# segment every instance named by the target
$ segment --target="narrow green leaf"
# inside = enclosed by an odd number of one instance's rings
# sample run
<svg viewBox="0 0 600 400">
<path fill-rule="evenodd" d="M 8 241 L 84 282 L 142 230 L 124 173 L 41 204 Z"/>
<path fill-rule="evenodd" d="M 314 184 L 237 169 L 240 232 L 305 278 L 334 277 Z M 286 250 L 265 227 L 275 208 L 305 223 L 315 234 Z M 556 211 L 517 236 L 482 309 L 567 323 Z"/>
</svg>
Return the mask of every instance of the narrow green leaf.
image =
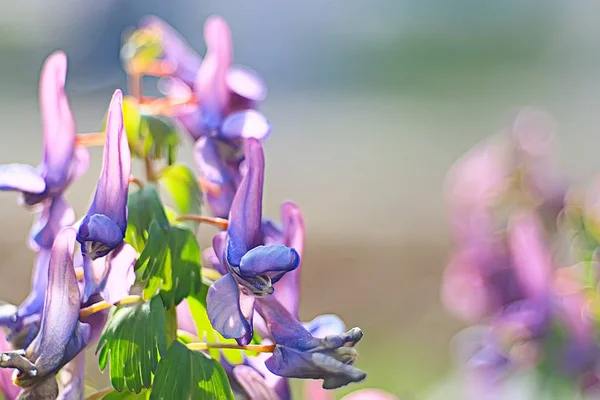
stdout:
<svg viewBox="0 0 600 400">
<path fill-rule="evenodd" d="M 169 223 L 167 217 L 156 188 L 152 185 L 147 185 L 137 191 L 129 194 L 128 199 L 128 224 L 125 241 L 132 245 L 140 253 L 144 248 L 148 239 L 150 225 L 154 220 L 161 227 L 168 227 Z"/>
<path fill-rule="evenodd" d="M 202 194 L 199 188 L 196 176 L 186 165 L 180 164 L 176 164 L 167 167 L 163 170 L 159 182 L 169 194 L 180 214 L 200 214 L 201 210 Z M 186 223 L 192 231 L 196 231 L 199 223 L 190 221 Z"/>
<path fill-rule="evenodd" d="M 110 362 L 110 375 L 112 386 L 118 391 L 126 390 L 138 393 L 144 388 L 150 387 L 153 375 L 158 365 L 159 360 L 166 352 L 165 311 L 160 297 L 156 296 L 148 302 L 127 306 L 119 306 L 108 322 L 98 344 L 96 351 L 99 355 L 99 367 L 103 371 Z"/>
<path fill-rule="evenodd" d="M 210 399 L 233 400 L 234 398 L 226 373 L 220 364 L 214 359 L 204 353 L 190 350 L 179 341 L 174 341 L 167 352 L 167 356 L 161 360 L 157 369 L 150 400 L 170 400 L 174 399 L 183 400 Z"/>
<path fill-rule="evenodd" d="M 214 330 L 207 315 L 206 306 L 206 296 L 209 286 L 203 283 L 201 290 L 195 294 L 190 295 L 187 299 L 190 310 L 196 326 L 199 338 L 208 342 L 230 343 L 234 344 L 237 342 L 233 339 L 226 339 L 218 332 Z M 240 364 L 243 360 L 243 356 L 242 351 L 234 349 L 223 349 L 220 351 L 217 349 L 210 349 L 209 352 L 212 357 L 219 360 L 222 353 L 231 364 Z"/>
<path fill-rule="evenodd" d="M 136 263 L 135 268 L 139 282 L 145 282 L 145 294 L 154 294 L 160 287 L 160 294 L 166 307 L 170 308 L 178 304 L 190 294 L 198 292 L 201 287 L 200 251 L 194 234 L 189 230 L 174 226 L 166 227 L 160 227 L 158 223 L 154 222 L 150 226 L 147 245 L 142 252 Z"/>
</svg>

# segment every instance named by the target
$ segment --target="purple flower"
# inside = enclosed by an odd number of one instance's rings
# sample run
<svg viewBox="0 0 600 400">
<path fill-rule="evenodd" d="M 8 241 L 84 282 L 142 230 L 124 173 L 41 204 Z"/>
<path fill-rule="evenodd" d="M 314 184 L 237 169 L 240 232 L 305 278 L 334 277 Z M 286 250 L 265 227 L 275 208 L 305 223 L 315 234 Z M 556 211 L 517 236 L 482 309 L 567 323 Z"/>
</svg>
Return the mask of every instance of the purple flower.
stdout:
<svg viewBox="0 0 600 400">
<path fill-rule="evenodd" d="M 186 40 L 171 26 L 159 17 L 153 16 L 147 16 L 142 21 L 142 30 L 148 30 L 151 34 L 154 33 L 158 34 L 162 52 L 161 59 L 167 63 L 172 69 L 172 76 L 177 79 L 180 80 L 190 87 L 192 87 L 198 70 L 202 61 L 200 56 L 194 51 Z"/>
<path fill-rule="evenodd" d="M 84 302 L 96 289 L 90 260 L 92 261 L 105 256 L 123 243 L 127 225 L 127 200 L 129 181 L 131 173 L 131 157 L 123 122 L 122 106 L 123 96 L 121 91 L 117 90 L 114 94 L 109 107 L 106 129 L 106 139 L 102 169 L 93 201 L 88 212 L 81 222 L 77 236 L 77 241 L 81 243 L 84 257 L 84 272 L 86 283 L 84 293 Z"/>
<path fill-rule="evenodd" d="M 257 300 L 258 311 L 265 320 L 276 345 L 272 357 L 265 362 L 266 367 L 273 373 L 282 377 L 295 378 L 323 379 L 323 389 L 334 389 L 348 384 L 352 382 L 360 382 L 367 376 L 364 372 L 352 366 L 357 356 L 354 346 L 364 336 L 359 328 L 354 328 L 345 333 L 319 338 L 312 334 L 295 318 L 272 296 L 266 296 Z"/>
<path fill-rule="evenodd" d="M 247 344 L 252 336 L 253 329 L 252 324 L 254 297 L 259 297 L 273 292 L 273 286 L 284 274 L 297 268 L 300 261 L 297 251 L 283 245 L 262 245 L 261 223 L 262 219 L 262 195 L 264 175 L 264 155 L 259 140 L 249 138 L 245 147 L 247 170 L 233 200 L 227 233 L 227 241 L 224 253 L 217 254 L 221 262 L 226 268 L 227 273 L 210 287 L 207 297 L 207 313 L 214 328 L 227 338 L 235 338 L 242 344 Z"/>
<path fill-rule="evenodd" d="M 20 388 L 13 383 L 12 378 L 12 370 L 2 368 L 0 371 L 0 391 L 3 395 L 6 400 L 11 400 L 15 399 L 20 391 Z M 8 352 L 13 351 L 3 331 L 0 329 L 0 352 Z"/>
<path fill-rule="evenodd" d="M 58 393 L 58 386 L 55 375 L 61 368 L 75 357 L 79 352 L 83 350 L 90 337 L 90 326 L 79 321 L 80 301 L 80 295 L 73 264 L 73 258 L 75 246 L 76 231 L 72 228 L 65 228 L 58 234 L 51 252 L 47 291 L 38 334 L 25 351 L 4 352 L 0 357 L 0 367 L 18 369 L 15 383 L 24 389 L 21 396 L 25 395 L 29 398 L 55 398 Z"/>
</svg>

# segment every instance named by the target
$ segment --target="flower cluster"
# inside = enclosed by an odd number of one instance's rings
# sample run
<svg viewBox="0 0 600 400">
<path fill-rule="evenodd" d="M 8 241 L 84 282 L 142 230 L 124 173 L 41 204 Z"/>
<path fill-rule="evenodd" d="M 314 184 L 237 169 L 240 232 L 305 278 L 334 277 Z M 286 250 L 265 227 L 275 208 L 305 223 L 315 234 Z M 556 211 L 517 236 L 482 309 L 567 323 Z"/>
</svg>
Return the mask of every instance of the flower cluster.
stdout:
<svg viewBox="0 0 600 400">
<path fill-rule="evenodd" d="M 263 218 L 262 205 L 265 159 L 262 143 L 271 133 L 271 125 L 257 109 L 268 93 L 263 80 L 251 69 L 233 65 L 231 35 L 225 20 L 213 16 L 205 23 L 206 57 L 200 58 L 174 29 L 158 18 L 149 16 L 127 40 L 121 53 L 130 80 L 129 97 L 116 89 L 109 106 L 102 133 L 78 134 L 65 89 L 67 57 L 60 51 L 47 58 L 41 75 L 40 92 L 44 139 L 43 160 L 37 168 L 20 164 L 0 165 L 0 190 L 21 192 L 20 203 L 36 213 L 28 244 L 37 254 L 30 295 L 18 306 L 5 303 L 0 307 L 0 387 L 6 399 L 84 399 L 83 349 L 97 342 L 100 369 L 109 368 L 112 387 L 99 391 L 90 398 L 99 398 L 114 391 L 125 398 L 133 392 L 154 399 L 179 397 L 173 390 L 186 398 L 233 398 L 233 393 L 250 399 L 290 399 L 289 378 L 322 380 L 321 387 L 309 386 L 310 398 L 329 398 L 324 389 L 333 389 L 366 379 L 366 374 L 353 365 L 357 357 L 355 346 L 364 335 L 358 327 L 347 331 L 342 321 L 334 315 L 324 315 L 304 323 L 299 320 L 299 275 L 304 251 L 305 225 L 298 205 L 288 201 L 281 206 L 281 225 Z M 88 212 L 79 221 L 63 195 L 72 182 L 86 172 L 89 162 L 88 146 L 104 145 L 102 168 Z M 192 139 L 199 176 L 175 160 L 180 132 Z M 162 98 L 142 97 L 140 79 L 145 75 L 161 76 Z M 198 222 L 217 226 L 211 247 L 200 253 L 196 238 Z M 349 394 L 348 399 L 386 399 L 394 397 L 372 389 Z M 146 168 L 146 181 L 131 175 L 133 161 L 138 158 Z M 171 204 L 162 201 L 162 192 L 170 194 Z M 200 206 L 206 206 L 212 215 L 200 214 Z"/>
<path fill-rule="evenodd" d="M 541 375 L 571 382 L 576 390 L 588 393 L 598 389 L 600 360 L 600 343 L 597 338 L 595 318 L 598 308 L 598 247 L 596 203 L 593 192 L 574 188 L 557 169 L 553 150 L 554 124 L 548 115 L 538 109 L 526 109 L 521 111 L 508 131 L 477 146 L 454 165 L 447 178 L 447 203 L 454 236 L 455 250 L 445 272 L 442 287 L 442 300 L 451 312 L 472 326 L 459 334 L 455 341 L 457 357 L 472 375 L 472 398 L 502 398 L 502 386 L 515 371 L 534 369 Z"/>
</svg>

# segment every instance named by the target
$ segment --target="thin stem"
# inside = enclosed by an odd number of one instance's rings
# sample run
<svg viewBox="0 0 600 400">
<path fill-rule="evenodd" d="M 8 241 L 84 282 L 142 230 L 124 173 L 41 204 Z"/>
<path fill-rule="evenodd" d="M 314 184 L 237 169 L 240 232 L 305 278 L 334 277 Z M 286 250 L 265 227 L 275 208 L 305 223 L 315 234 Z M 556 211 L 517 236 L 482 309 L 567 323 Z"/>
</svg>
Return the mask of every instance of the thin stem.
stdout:
<svg viewBox="0 0 600 400">
<path fill-rule="evenodd" d="M 128 76 L 128 81 L 129 91 L 130 95 L 136 99 L 140 103 L 142 95 L 141 82 L 141 74 L 135 72 L 129 71 Z"/>
<path fill-rule="evenodd" d="M 131 295 L 124 298 L 120 301 L 114 304 L 109 303 L 105 301 L 101 301 L 97 303 L 91 305 L 80 310 L 80 318 L 86 317 L 103 310 L 110 308 L 114 305 L 116 306 L 119 305 L 134 304 L 141 303 L 145 301 L 141 296 Z"/>
<path fill-rule="evenodd" d="M 130 176 L 129 182 L 132 183 L 134 183 L 140 189 L 142 189 L 144 187 L 144 183 L 140 180 L 134 177 L 135 176 Z"/>
<path fill-rule="evenodd" d="M 163 60 L 158 60 L 147 66 L 144 70 L 144 74 L 146 75 L 158 77 L 166 77 L 170 76 L 174 73 L 175 69 L 173 65 L 167 61 Z"/>
<path fill-rule="evenodd" d="M 177 221 L 193 221 L 203 223 L 205 223 L 225 229 L 229 228 L 228 227 L 228 220 L 223 218 L 206 216 L 198 215 L 184 215 L 177 218 Z"/>
<path fill-rule="evenodd" d="M 189 349 L 193 350 L 197 350 L 222 349 L 229 349 L 246 350 L 255 352 L 260 353 L 272 353 L 275 348 L 275 344 L 267 345 L 241 345 L 229 343 L 215 343 L 198 342 L 194 343 L 190 343 L 186 345 Z"/>
<path fill-rule="evenodd" d="M 156 173 L 155 173 L 153 164 L 151 159 L 147 156 L 144 159 L 146 175 L 147 180 L 151 182 L 156 182 L 157 180 Z"/>
<path fill-rule="evenodd" d="M 92 132 L 94 133 L 89 133 L 77 134 L 75 142 L 76 142 L 76 145 L 87 147 L 100 146 L 104 146 L 105 142 L 105 132 Z"/>
<path fill-rule="evenodd" d="M 108 394 L 113 392 L 114 390 L 114 388 L 110 387 L 108 388 L 102 389 L 88 396 L 86 400 L 99 400 L 101 399 Z"/>
</svg>

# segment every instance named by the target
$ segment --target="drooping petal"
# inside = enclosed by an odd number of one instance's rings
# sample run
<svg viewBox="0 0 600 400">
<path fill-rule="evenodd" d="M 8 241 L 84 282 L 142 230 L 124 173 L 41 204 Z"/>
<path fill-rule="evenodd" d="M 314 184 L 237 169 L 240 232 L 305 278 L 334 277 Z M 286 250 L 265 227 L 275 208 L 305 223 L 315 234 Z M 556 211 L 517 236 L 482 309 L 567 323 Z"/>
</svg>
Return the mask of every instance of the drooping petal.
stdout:
<svg viewBox="0 0 600 400">
<path fill-rule="evenodd" d="M 204 24 L 204 36 L 207 47 L 207 53 L 197 73 L 194 84 L 194 89 L 200 101 L 201 113 L 204 126 L 209 130 L 215 130 L 220 126 L 227 108 L 229 99 L 229 91 L 227 87 L 227 76 L 232 60 L 232 43 L 230 30 L 225 20 L 218 16 L 211 16 Z"/>
<path fill-rule="evenodd" d="M 526 292 L 529 298 L 537 298 L 544 297 L 549 295 L 552 277 L 552 267 L 551 250 L 544 241 L 543 232 L 541 223 L 533 213 L 523 212 L 512 217 L 509 229 L 509 240 L 514 267 L 520 284 Z"/>
<path fill-rule="evenodd" d="M 231 265 L 239 266 L 243 256 L 251 249 L 259 245 L 261 240 L 262 198 L 265 165 L 263 149 L 259 141 L 255 139 L 248 139 L 245 143 L 245 151 L 247 170 L 234 197 L 229 218 L 227 254 L 227 260 Z"/>
<path fill-rule="evenodd" d="M 46 249 L 51 249 L 56 236 L 61 229 L 74 223 L 75 219 L 75 213 L 73 209 L 62 195 L 60 195 L 47 200 L 43 205 L 42 211 L 38 214 L 31 230 L 29 245 L 33 250 Z"/>
<path fill-rule="evenodd" d="M 178 328 L 185 331 L 197 336 L 197 328 L 186 298 L 176 307 L 177 316 Z"/>
<path fill-rule="evenodd" d="M 260 140 L 265 140 L 271 134 L 271 127 L 269 121 L 260 112 L 253 110 L 245 110 L 230 114 L 223 122 L 220 131 L 220 136 L 229 140 L 237 140 L 250 138 L 254 138 Z"/>
<path fill-rule="evenodd" d="M 42 247 L 37 255 L 31 282 L 31 292 L 19 307 L 17 314 L 18 319 L 22 319 L 35 314 L 41 313 L 43 308 L 45 296 L 48 285 L 48 276 L 51 251 Z"/>
<path fill-rule="evenodd" d="M 76 231 L 72 228 L 64 228 L 58 235 L 52 248 L 49 267 L 48 286 L 45 299 L 39 333 L 26 351 L 27 358 L 34 363 L 37 370 L 36 378 L 52 374 L 57 371 L 74 357 L 85 347 L 90 335 L 90 326 L 79 323 L 80 295 L 73 265 L 73 257 L 75 245 Z"/>
<path fill-rule="evenodd" d="M 234 94 L 247 101 L 246 106 L 250 108 L 258 103 L 264 101 L 267 96 L 267 88 L 265 83 L 256 71 L 244 66 L 236 65 L 229 69 L 226 80 L 229 90 Z"/>
<path fill-rule="evenodd" d="M 126 133 L 124 129 L 122 108 L 123 96 L 121 90 L 116 90 L 112 98 L 109 108 L 106 129 L 106 140 L 103 159 L 102 169 L 93 202 L 87 215 L 100 214 L 104 215 L 114 222 L 124 235 L 127 223 L 127 198 L 131 168 L 131 157 Z"/>
<path fill-rule="evenodd" d="M 20 391 L 20 388 L 13 384 L 12 377 L 13 371 L 10 369 L 0 368 L 0 392 L 5 396 L 6 400 L 10 400 L 15 399 Z M 0 352 L 4 352 L 11 351 L 11 347 L 6 338 L 4 331 L 0 328 Z"/>
<path fill-rule="evenodd" d="M 40 104 L 42 119 L 44 143 L 44 176 L 48 190 L 53 193 L 62 191 L 68 182 L 69 178 L 69 172 L 75 145 L 76 128 L 74 119 L 65 90 L 65 85 L 67 69 L 67 59 L 65 53 L 61 51 L 57 51 L 48 57 L 42 69 L 40 84 Z"/>
<path fill-rule="evenodd" d="M 297 318 L 298 316 L 300 270 L 303 254 L 305 235 L 305 226 L 303 218 L 299 208 L 295 203 L 289 202 L 285 202 L 282 206 L 281 210 L 283 230 L 282 244 L 295 249 L 300 258 L 298 267 L 282 276 L 275 288 L 274 297 L 289 311 Z M 263 234 L 264 232 L 264 223 L 263 225 Z"/>
<path fill-rule="evenodd" d="M 0 165 L 0 190 L 5 191 L 18 191 L 27 193 L 40 194 L 46 190 L 46 184 L 44 179 L 38 170 L 30 165 L 13 163 Z"/>
<path fill-rule="evenodd" d="M 78 400 L 84 398 L 85 386 L 85 353 L 82 352 L 78 355 L 62 369 L 60 379 L 62 388 L 59 393 L 57 400 Z"/>
<path fill-rule="evenodd" d="M 203 178 L 218 186 L 218 193 L 212 193 L 209 191 L 205 191 L 205 197 L 208 205 L 216 217 L 227 218 L 229 214 L 235 193 L 235 183 L 228 170 L 221 156 L 215 139 L 207 137 L 202 137 L 196 141 L 194 148 L 194 153 L 196 164 Z"/>
<path fill-rule="evenodd" d="M 270 246 L 258 246 L 248 251 L 241 259 L 239 266 L 240 274 L 244 277 L 250 278 L 255 276 L 269 273 L 273 273 L 272 280 L 274 284 L 285 272 L 292 271 L 298 267 L 300 260 L 299 256 L 295 249 L 289 248 L 283 245 L 272 245 Z"/>
<path fill-rule="evenodd" d="M 217 331 L 226 338 L 231 338 L 240 340 L 244 344 L 248 344 L 252 336 L 252 325 L 250 319 L 253 311 L 254 297 L 240 292 L 239 287 L 233 276 L 227 274 L 212 284 L 207 293 L 207 313 L 213 327 Z"/>
<path fill-rule="evenodd" d="M 271 386 L 268 385 L 264 377 L 255 369 L 246 365 L 238 365 L 233 368 L 232 375 L 236 381 L 244 391 L 248 399 L 275 400 L 282 400 Z"/>
<path fill-rule="evenodd" d="M 142 21 L 142 26 L 159 32 L 163 55 L 163 59 L 169 63 L 174 69 L 173 75 L 184 82 L 189 86 L 193 86 L 195 76 L 201 64 L 201 57 L 194 51 L 186 40 L 171 26 L 159 17 L 153 16 L 147 16 Z"/>
<path fill-rule="evenodd" d="M 137 260 L 137 252 L 132 246 L 126 243 L 122 243 L 120 247 L 116 249 L 104 258 L 102 265 L 98 265 L 99 269 L 95 274 L 99 279 L 97 290 L 105 301 L 111 304 L 115 304 L 130 294 L 130 290 L 135 281 L 135 277 L 134 266 Z"/>
</svg>

